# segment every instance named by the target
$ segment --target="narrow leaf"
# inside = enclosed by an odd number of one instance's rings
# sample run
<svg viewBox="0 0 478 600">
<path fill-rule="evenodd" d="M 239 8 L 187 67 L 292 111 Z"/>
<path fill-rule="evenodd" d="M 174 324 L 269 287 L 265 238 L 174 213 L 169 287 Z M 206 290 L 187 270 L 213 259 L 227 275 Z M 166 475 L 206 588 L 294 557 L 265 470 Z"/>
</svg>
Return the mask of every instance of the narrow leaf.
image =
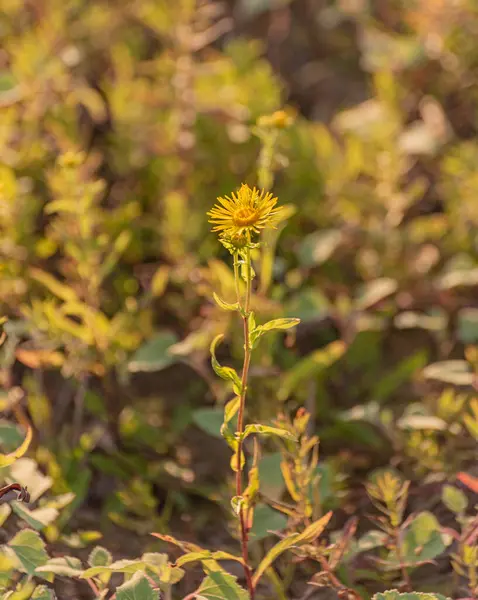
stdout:
<svg viewBox="0 0 478 600">
<path fill-rule="evenodd" d="M 224 410 L 224 422 L 229 423 L 234 417 L 237 413 L 239 409 L 240 405 L 240 396 L 236 396 L 226 404 Z"/>
<path fill-rule="evenodd" d="M 243 437 L 245 438 L 254 433 L 265 435 L 273 435 L 287 440 L 296 441 L 295 436 L 290 432 L 286 430 L 280 428 L 258 424 L 250 424 L 245 427 L 244 433 Z"/>
<path fill-rule="evenodd" d="M 264 573 L 272 564 L 280 554 L 293 546 L 298 546 L 302 544 L 308 544 L 314 541 L 323 531 L 330 520 L 333 512 L 329 512 L 320 519 L 309 526 L 301 534 L 295 533 L 277 543 L 266 555 L 259 565 L 253 577 L 253 582 L 255 586 Z"/>
<path fill-rule="evenodd" d="M 345 353 L 346 345 L 341 341 L 334 341 L 325 347 L 315 351 L 300 361 L 290 370 L 284 376 L 278 396 L 279 400 L 285 401 L 291 393 L 305 381 L 309 380 L 325 371 Z"/>
<path fill-rule="evenodd" d="M 224 310 L 229 311 L 235 311 L 239 310 L 239 306 L 238 302 L 234 303 L 229 303 L 220 298 L 214 291 L 213 293 L 213 297 L 217 305 Z"/>
<path fill-rule="evenodd" d="M 181 567 L 189 563 L 197 561 L 201 562 L 207 560 L 222 560 L 235 561 L 243 564 L 243 560 L 241 557 L 235 556 L 227 552 L 221 551 L 212 552 L 205 550 L 206 551 L 188 553 L 178 558 L 176 562 L 176 566 Z"/>
<path fill-rule="evenodd" d="M 18 448 L 12 452 L 7 454 L 0 454 L 0 468 L 8 466 L 14 463 L 16 460 L 24 455 L 28 449 L 32 440 L 33 435 L 32 428 L 28 426 L 26 435 L 24 440 Z"/>
<path fill-rule="evenodd" d="M 41 566 L 36 569 L 36 573 L 49 573 L 69 577 L 80 577 L 84 570 L 81 562 L 78 558 L 70 556 L 65 556 L 63 557 L 56 557 L 48 560 L 46 564 Z"/>
<path fill-rule="evenodd" d="M 241 387 L 241 381 L 238 375 L 234 369 L 230 367 L 225 367 L 221 366 L 217 360 L 215 355 L 215 351 L 216 347 L 219 342 L 224 336 L 220 334 L 213 340 L 210 347 L 211 357 L 211 363 L 214 370 L 216 374 L 220 377 L 225 380 L 230 380 L 233 384 L 234 390 L 237 395 L 241 394 L 240 393 Z"/>
<path fill-rule="evenodd" d="M 65 301 L 74 301 L 78 302 L 78 298 L 74 290 L 68 286 L 58 281 L 55 277 L 48 273 L 37 268 L 31 268 L 29 272 L 31 277 L 46 287 L 52 294 Z"/>
<path fill-rule="evenodd" d="M 320 536 L 328 524 L 332 516 L 332 511 L 329 512 L 306 528 L 298 537 L 295 543 L 298 544 L 309 544 L 313 542 L 316 538 Z"/>
<path fill-rule="evenodd" d="M 253 582 L 254 586 L 257 584 L 261 577 L 264 573 L 273 563 L 276 559 L 281 554 L 286 550 L 295 545 L 296 540 L 300 534 L 294 533 L 287 537 L 283 539 L 273 546 L 266 555 L 259 565 L 253 577 Z"/>
</svg>

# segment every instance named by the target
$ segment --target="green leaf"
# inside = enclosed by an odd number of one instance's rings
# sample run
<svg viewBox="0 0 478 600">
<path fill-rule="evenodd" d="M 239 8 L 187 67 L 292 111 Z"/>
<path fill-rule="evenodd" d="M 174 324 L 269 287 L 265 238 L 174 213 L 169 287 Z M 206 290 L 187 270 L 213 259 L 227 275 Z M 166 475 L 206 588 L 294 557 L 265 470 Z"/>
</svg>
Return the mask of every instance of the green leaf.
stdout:
<svg viewBox="0 0 478 600">
<path fill-rule="evenodd" d="M 388 373 L 381 377 L 374 386 L 372 400 L 382 403 L 386 400 L 403 384 L 410 380 L 414 373 L 423 369 L 428 362 L 427 351 L 419 351 L 408 356 L 397 365 Z"/>
<path fill-rule="evenodd" d="M 423 593 L 417 592 L 401 593 L 397 590 L 390 590 L 382 593 L 378 593 L 373 596 L 373 600 L 450 600 L 442 594 L 432 593 Z"/>
<path fill-rule="evenodd" d="M 69 556 L 64 556 L 62 557 L 57 557 L 50 559 L 43 565 L 36 569 L 36 573 L 49 573 L 69 577 L 80 577 L 84 570 L 81 562 L 78 558 Z"/>
<path fill-rule="evenodd" d="M 43 285 L 54 295 L 66 302 L 78 302 L 78 297 L 75 291 L 70 287 L 62 283 L 50 274 L 37 268 L 31 268 L 29 273 L 31 277 Z"/>
<path fill-rule="evenodd" d="M 114 269 L 122 255 L 126 250 L 130 243 L 132 238 L 132 232 L 128 229 L 124 229 L 118 236 L 114 242 L 112 250 L 104 259 L 99 271 L 99 278 L 101 281 L 110 275 Z"/>
<path fill-rule="evenodd" d="M 427 511 L 424 511 L 416 516 L 408 528 L 405 534 L 402 545 L 403 561 L 405 565 L 412 567 L 431 560 L 443 553 L 449 543 L 448 537 L 441 533 L 441 528 L 439 522 L 433 514 Z M 388 560 L 388 566 L 393 569 L 399 568 L 399 563 L 394 550 Z"/>
<path fill-rule="evenodd" d="M 243 493 L 244 500 L 247 507 L 255 505 L 255 500 L 259 491 L 260 483 L 259 475 L 259 471 L 257 465 L 253 465 L 249 470 L 248 475 L 247 473 L 248 481 L 247 486 Z"/>
<path fill-rule="evenodd" d="M 259 565 L 253 577 L 253 582 L 255 586 L 257 583 L 263 574 L 272 564 L 278 556 L 291 547 L 294 546 L 299 535 L 298 533 L 294 533 L 287 537 L 283 539 L 277 543 L 271 548 Z"/>
<path fill-rule="evenodd" d="M 20 562 L 24 569 L 29 575 L 33 575 L 37 568 L 45 564 L 49 559 L 48 555 L 45 549 L 45 544 L 36 531 L 26 529 L 16 534 L 13 539 L 9 542 L 7 547 L 13 552 Z"/>
<path fill-rule="evenodd" d="M 411 528 L 414 534 L 414 536 L 419 546 L 422 546 L 428 543 L 435 532 L 440 531 L 440 525 L 436 518 L 432 513 L 426 511 L 421 513 L 412 521 Z"/>
<path fill-rule="evenodd" d="M 298 546 L 302 544 L 308 544 L 314 541 L 324 530 L 331 518 L 332 513 L 330 512 L 309 526 L 301 533 L 294 533 L 278 542 L 276 545 L 271 548 L 259 565 L 253 577 L 253 582 L 255 586 L 265 571 L 269 568 L 279 555 L 293 546 Z"/>
<path fill-rule="evenodd" d="M 296 539 L 295 543 L 300 544 L 304 543 L 309 544 L 313 542 L 316 538 L 320 536 L 325 529 L 329 522 L 332 516 L 332 512 L 330 511 L 322 517 L 307 527 Z"/>
<path fill-rule="evenodd" d="M 213 552 L 205 550 L 203 551 L 191 552 L 183 555 L 177 559 L 175 564 L 179 567 L 181 567 L 189 563 L 199 561 L 222 560 L 235 561 L 243 564 L 243 560 L 242 558 L 223 551 L 219 551 Z"/>
<path fill-rule="evenodd" d="M 478 341 L 478 311 L 476 308 L 462 309 L 458 316 L 458 339 L 465 344 L 476 344 Z"/>
<path fill-rule="evenodd" d="M 293 368 L 286 373 L 282 381 L 278 395 L 279 401 L 285 401 L 292 392 L 306 381 L 310 380 L 325 371 L 344 354 L 346 347 L 342 341 L 336 341 L 329 344 L 324 348 L 314 351 L 296 364 Z"/>
<path fill-rule="evenodd" d="M 240 395 L 242 386 L 241 381 L 238 375 L 234 369 L 230 367 L 225 367 L 221 366 L 217 360 L 215 355 L 215 351 L 216 347 L 219 342 L 224 336 L 221 334 L 216 336 L 212 342 L 210 347 L 211 359 L 211 363 L 214 370 L 217 375 L 223 379 L 231 381 L 233 385 L 234 392 L 236 395 Z"/>
<path fill-rule="evenodd" d="M 251 347 L 254 347 L 255 343 L 261 336 L 270 331 L 277 330 L 286 330 L 292 328 L 300 323 L 300 319 L 296 318 L 282 318 L 278 319 L 272 320 L 265 324 L 258 326 L 251 330 L 250 335 L 250 339 Z"/>
<path fill-rule="evenodd" d="M 265 497 L 275 500 L 280 500 L 282 494 L 285 488 L 285 485 L 281 468 L 282 456 L 280 452 L 274 452 L 263 456 L 259 461 L 259 476 L 261 483 L 261 490 Z"/>
<path fill-rule="evenodd" d="M 105 566 L 110 566 L 112 562 L 112 556 L 108 550 L 100 546 L 96 546 L 89 555 L 87 562 L 90 567 Z"/>
<path fill-rule="evenodd" d="M 39 531 L 40 531 L 55 521 L 59 514 L 59 511 L 55 508 L 46 506 L 33 510 L 29 510 L 23 503 L 15 502 L 12 505 L 13 511 L 31 527 Z"/>
<path fill-rule="evenodd" d="M 473 398 L 470 403 L 471 414 L 465 414 L 463 418 L 464 423 L 468 430 L 471 435 L 478 440 L 478 399 Z"/>
<path fill-rule="evenodd" d="M 444 485 L 442 492 L 442 501 L 448 509 L 456 514 L 460 514 L 464 513 L 467 508 L 468 504 L 468 500 L 465 494 L 459 489 L 453 486 L 449 485 Z"/>
<path fill-rule="evenodd" d="M 294 435 L 288 431 L 280 428 L 258 424 L 250 424 L 245 427 L 243 438 L 245 439 L 250 435 L 255 433 L 263 435 L 273 435 L 285 439 L 292 441 L 297 441 Z"/>
<path fill-rule="evenodd" d="M 134 355 L 128 365 L 129 372 L 151 372 L 163 370 L 177 360 L 168 352 L 169 348 L 175 344 L 178 340 L 177 336 L 173 333 L 165 331 L 156 335 L 142 346 L 138 350 Z"/>
<path fill-rule="evenodd" d="M 154 590 L 151 584 L 143 573 L 138 572 L 134 574 L 132 578 L 116 589 L 116 600 L 159 600 L 159 592 Z"/>
<path fill-rule="evenodd" d="M 144 570 L 148 565 L 141 559 L 131 560 L 127 559 L 123 559 L 114 562 L 107 566 L 95 566 L 85 570 L 81 576 L 83 578 L 90 578 L 103 573 L 136 573 L 137 571 Z"/>
<path fill-rule="evenodd" d="M 238 302 L 232 304 L 228 303 L 223 300 L 214 292 L 213 293 L 213 297 L 217 305 L 224 310 L 229 311 L 237 311 L 239 310 L 239 306 Z"/>
<path fill-rule="evenodd" d="M 0 454 L 0 468 L 2 468 L 13 464 L 16 460 L 24 455 L 28 449 L 32 440 L 33 434 L 32 429 L 29 425 L 24 439 L 21 445 L 17 449 L 10 453 L 6 454 Z"/>
<path fill-rule="evenodd" d="M 229 423 L 234 417 L 238 413 L 240 405 L 240 396 L 236 396 L 228 402 L 225 406 L 224 411 L 224 423 Z"/>
<path fill-rule="evenodd" d="M 20 445 L 23 439 L 23 434 L 18 426 L 11 422 L 6 420 L 0 419 L 0 444 L 2 448 L 9 451 L 13 450 Z"/>
<path fill-rule="evenodd" d="M 276 510 L 272 509 L 269 505 L 263 504 L 258 504 L 254 509 L 254 519 L 252 528 L 250 532 L 251 541 L 259 541 L 271 535 L 271 532 L 281 532 L 287 525 L 288 521 L 288 517 Z"/>
<path fill-rule="evenodd" d="M 222 438 L 221 431 L 221 427 L 223 424 L 224 415 L 222 409 L 218 408 L 201 408 L 194 411 L 192 415 L 192 420 L 197 426 L 210 435 L 218 438 Z"/>
<path fill-rule="evenodd" d="M 213 571 L 205 578 L 196 592 L 197 596 L 207 600 L 248 600 L 249 596 L 247 592 L 236 583 L 236 578 L 233 576 L 223 571 Z"/>
<path fill-rule="evenodd" d="M 56 600 L 56 596 L 54 591 L 43 585 L 41 585 L 36 587 L 31 597 L 31 600 Z"/>
</svg>

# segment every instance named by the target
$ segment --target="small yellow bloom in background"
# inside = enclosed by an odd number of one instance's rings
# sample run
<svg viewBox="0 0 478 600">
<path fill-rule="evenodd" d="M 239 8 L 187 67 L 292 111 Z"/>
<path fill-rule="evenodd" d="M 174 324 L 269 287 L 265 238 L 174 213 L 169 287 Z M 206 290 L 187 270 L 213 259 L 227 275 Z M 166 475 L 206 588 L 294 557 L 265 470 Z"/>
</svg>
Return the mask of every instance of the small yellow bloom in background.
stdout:
<svg viewBox="0 0 478 600">
<path fill-rule="evenodd" d="M 274 227 L 278 216 L 283 207 L 276 207 L 277 199 L 273 194 L 264 190 L 259 190 L 255 187 L 251 189 L 247 184 L 243 184 L 237 193 L 232 192 L 231 197 L 218 197 L 218 203 L 208 212 L 209 222 L 214 225 L 213 231 L 231 237 L 254 233 L 258 233 L 266 227 Z"/>
<path fill-rule="evenodd" d="M 275 112 L 269 115 L 264 115 L 258 118 L 257 122 L 257 126 L 264 128 L 271 128 L 284 129 L 291 126 L 295 120 L 297 114 L 292 109 L 288 108 L 289 109 L 275 111 Z"/>
</svg>

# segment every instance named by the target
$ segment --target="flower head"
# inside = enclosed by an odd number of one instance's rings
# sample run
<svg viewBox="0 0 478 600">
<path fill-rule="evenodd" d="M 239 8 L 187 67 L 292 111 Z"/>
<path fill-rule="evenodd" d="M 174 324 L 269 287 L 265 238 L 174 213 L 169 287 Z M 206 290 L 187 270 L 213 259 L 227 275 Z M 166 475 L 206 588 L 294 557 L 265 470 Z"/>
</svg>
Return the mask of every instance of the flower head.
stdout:
<svg viewBox="0 0 478 600">
<path fill-rule="evenodd" d="M 258 118 L 257 123 L 258 127 L 266 128 L 279 129 L 284 129 L 291 126 L 295 119 L 295 112 L 291 109 L 284 110 L 279 110 L 269 115 L 263 115 Z"/>
<path fill-rule="evenodd" d="M 243 184 L 237 193 L 232 192 L 231 197 L 219 197 L 218 202 L 208 213 L 210 223 L 214 225 L 213 230 L 230 237 L 246 235 L 252 233 L 259 233 L 262 228 L 273 227 L 282 208 L 276 207 L 277 199 L 273 194 L 264 190 L 259 190 L 255 187 L 251 189 L 247 184 Z"/>
</svg>

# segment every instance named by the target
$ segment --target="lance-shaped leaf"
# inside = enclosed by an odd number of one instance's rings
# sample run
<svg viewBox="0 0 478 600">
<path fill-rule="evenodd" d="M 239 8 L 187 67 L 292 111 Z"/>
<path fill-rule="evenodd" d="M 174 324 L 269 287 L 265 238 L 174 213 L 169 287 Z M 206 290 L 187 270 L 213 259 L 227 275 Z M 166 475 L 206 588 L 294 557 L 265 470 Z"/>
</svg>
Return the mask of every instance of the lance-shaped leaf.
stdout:
<svg viewBox="0 0 478 600">
<path fill-rule="evenodd" d="M 213 293 L 213 297 L 217 305 L 224 310 L 229 311 L 237 311 L 239 310 L 239 306 L 238 302 L 234 303 L 229 303 L 220 298 L 214 291 Z"/>
<path fill-rule="evenodd" d="M 246 507 L 252 506 L 259 491 L 260 483 L 258 466 L 254 465 L 249 471 L 248 476 L 248 484 L 243 494 L 244 500 Z"/>
<path fill-rule="evenodd" d="M 81 562 L 78 558 L 70 556 L 65 556 L 61 557 L 56 557 L 48 560 L 46 564 L 41 566 L 36 569 L 36 573 L 46 573 L 69 577 L 80 577 L 84 570 Z"/>
<path fill-rule="evenodd" d="M 286 330 L 292 328 L 300 323 L 300 319 L 296 318 L 278 318 L 270 321 L 262 325 L 257 326 L 252 330 L 250 334 L 250 338 L 251 346 L 255 347 L 254 346 L 257 340 L 263 335 L 270 331 L 279 330 Z"/>
<path fill-rule="evenodd" d="M 33 434 L 31 426 L 28 426 L 25 438 L 21 445 L 15 450 L 13 452 L 6 454 L 0 454 L 0 468 L 8 466 L 14 463 L 16 460 L 24 455 L 28 449 L 32 440 Z"/>
<path fill-rule="evenodd" d="M 245 427 L 243 438 L 244 439 L 250 435 L 255 433 L 263 435 L 272 435 L 288 440 L 292 441 L 296 441 L 295 436 L 290 432 L 284 429 L 279 428 L 260 424 L 250 424 Z"/>
<path fill-rule="evenodd" d="M 238 375 L 234 369 L 230 367 L 225 366 L 221 366 L 217 360 L 215 354 L 216 347 L 219 342 L 224 336 L 220 334 L 213 340 L 210 347 L 211 357 L 211 363 L 214 370 L 217 375 L 223 379 L 231 381 L 233 385 L 233 390 L 236 395 L 240 395 L 242 386 L 241 381 Z"/>
<path fill-rule="evenodd" d="M 177 559 L 176 564 L 179 568 L 189 563 L 199 561 L 201 562 L 211 560 L 222 560 L 235 561 L 243 564 L 243 558 L 236 556 L 224 551 L 219 551 L 213 552 L 205 550 L 198 552 L 191 552 L 184 555 Z"/>
<path fill-rule="evenodd" d="M 325 371 L 345 353 L 346 345 L 341 341 L 334 341 L 326 346 L 313 352 L 301 360 L 290 370 L 284 376 L 278 395 L 278 400 L 285 401 L 292 392 L 306 381 L 308 381 Z"/>
<path fill-rule="evenodd" d="M 432 593 L 410 592 L 405 593 L 401 593 L 397 590 L 389 590 L 389 591 L 378 593 L 373 596 L 373 600 L 450 600 L 442 594 Z"/>
<path fill-rule="evenodd" d="M 232 420 L 239 410 L 240 404 L 240 396 L 236 396 L 227 403 L 224 408 L 224 423 L 228 423 Z"/>
<path fill-rule="evenodd" d="M 255 586 L 265 571 L 269 568 L 279 555 L 291 547 L 312 543 L 324 530 L 331 518 L 333 512 L 329 512 L 320 519 L 313 523 L 308 527 L 301 534 L 295 533 L 280 541 L 268 552 L 259 565 L 253 577 L 253 584 Z"/>
<path fill-rule="evenodd" d="M 29 272 L 30 276 L 48 289 L 53 294 L 66 302 L 78 301 L 78 297 L 75 291 L 70 287 L 62 283 L 50 274 L 40 269 L 32 267 Z"/>
</svg>

